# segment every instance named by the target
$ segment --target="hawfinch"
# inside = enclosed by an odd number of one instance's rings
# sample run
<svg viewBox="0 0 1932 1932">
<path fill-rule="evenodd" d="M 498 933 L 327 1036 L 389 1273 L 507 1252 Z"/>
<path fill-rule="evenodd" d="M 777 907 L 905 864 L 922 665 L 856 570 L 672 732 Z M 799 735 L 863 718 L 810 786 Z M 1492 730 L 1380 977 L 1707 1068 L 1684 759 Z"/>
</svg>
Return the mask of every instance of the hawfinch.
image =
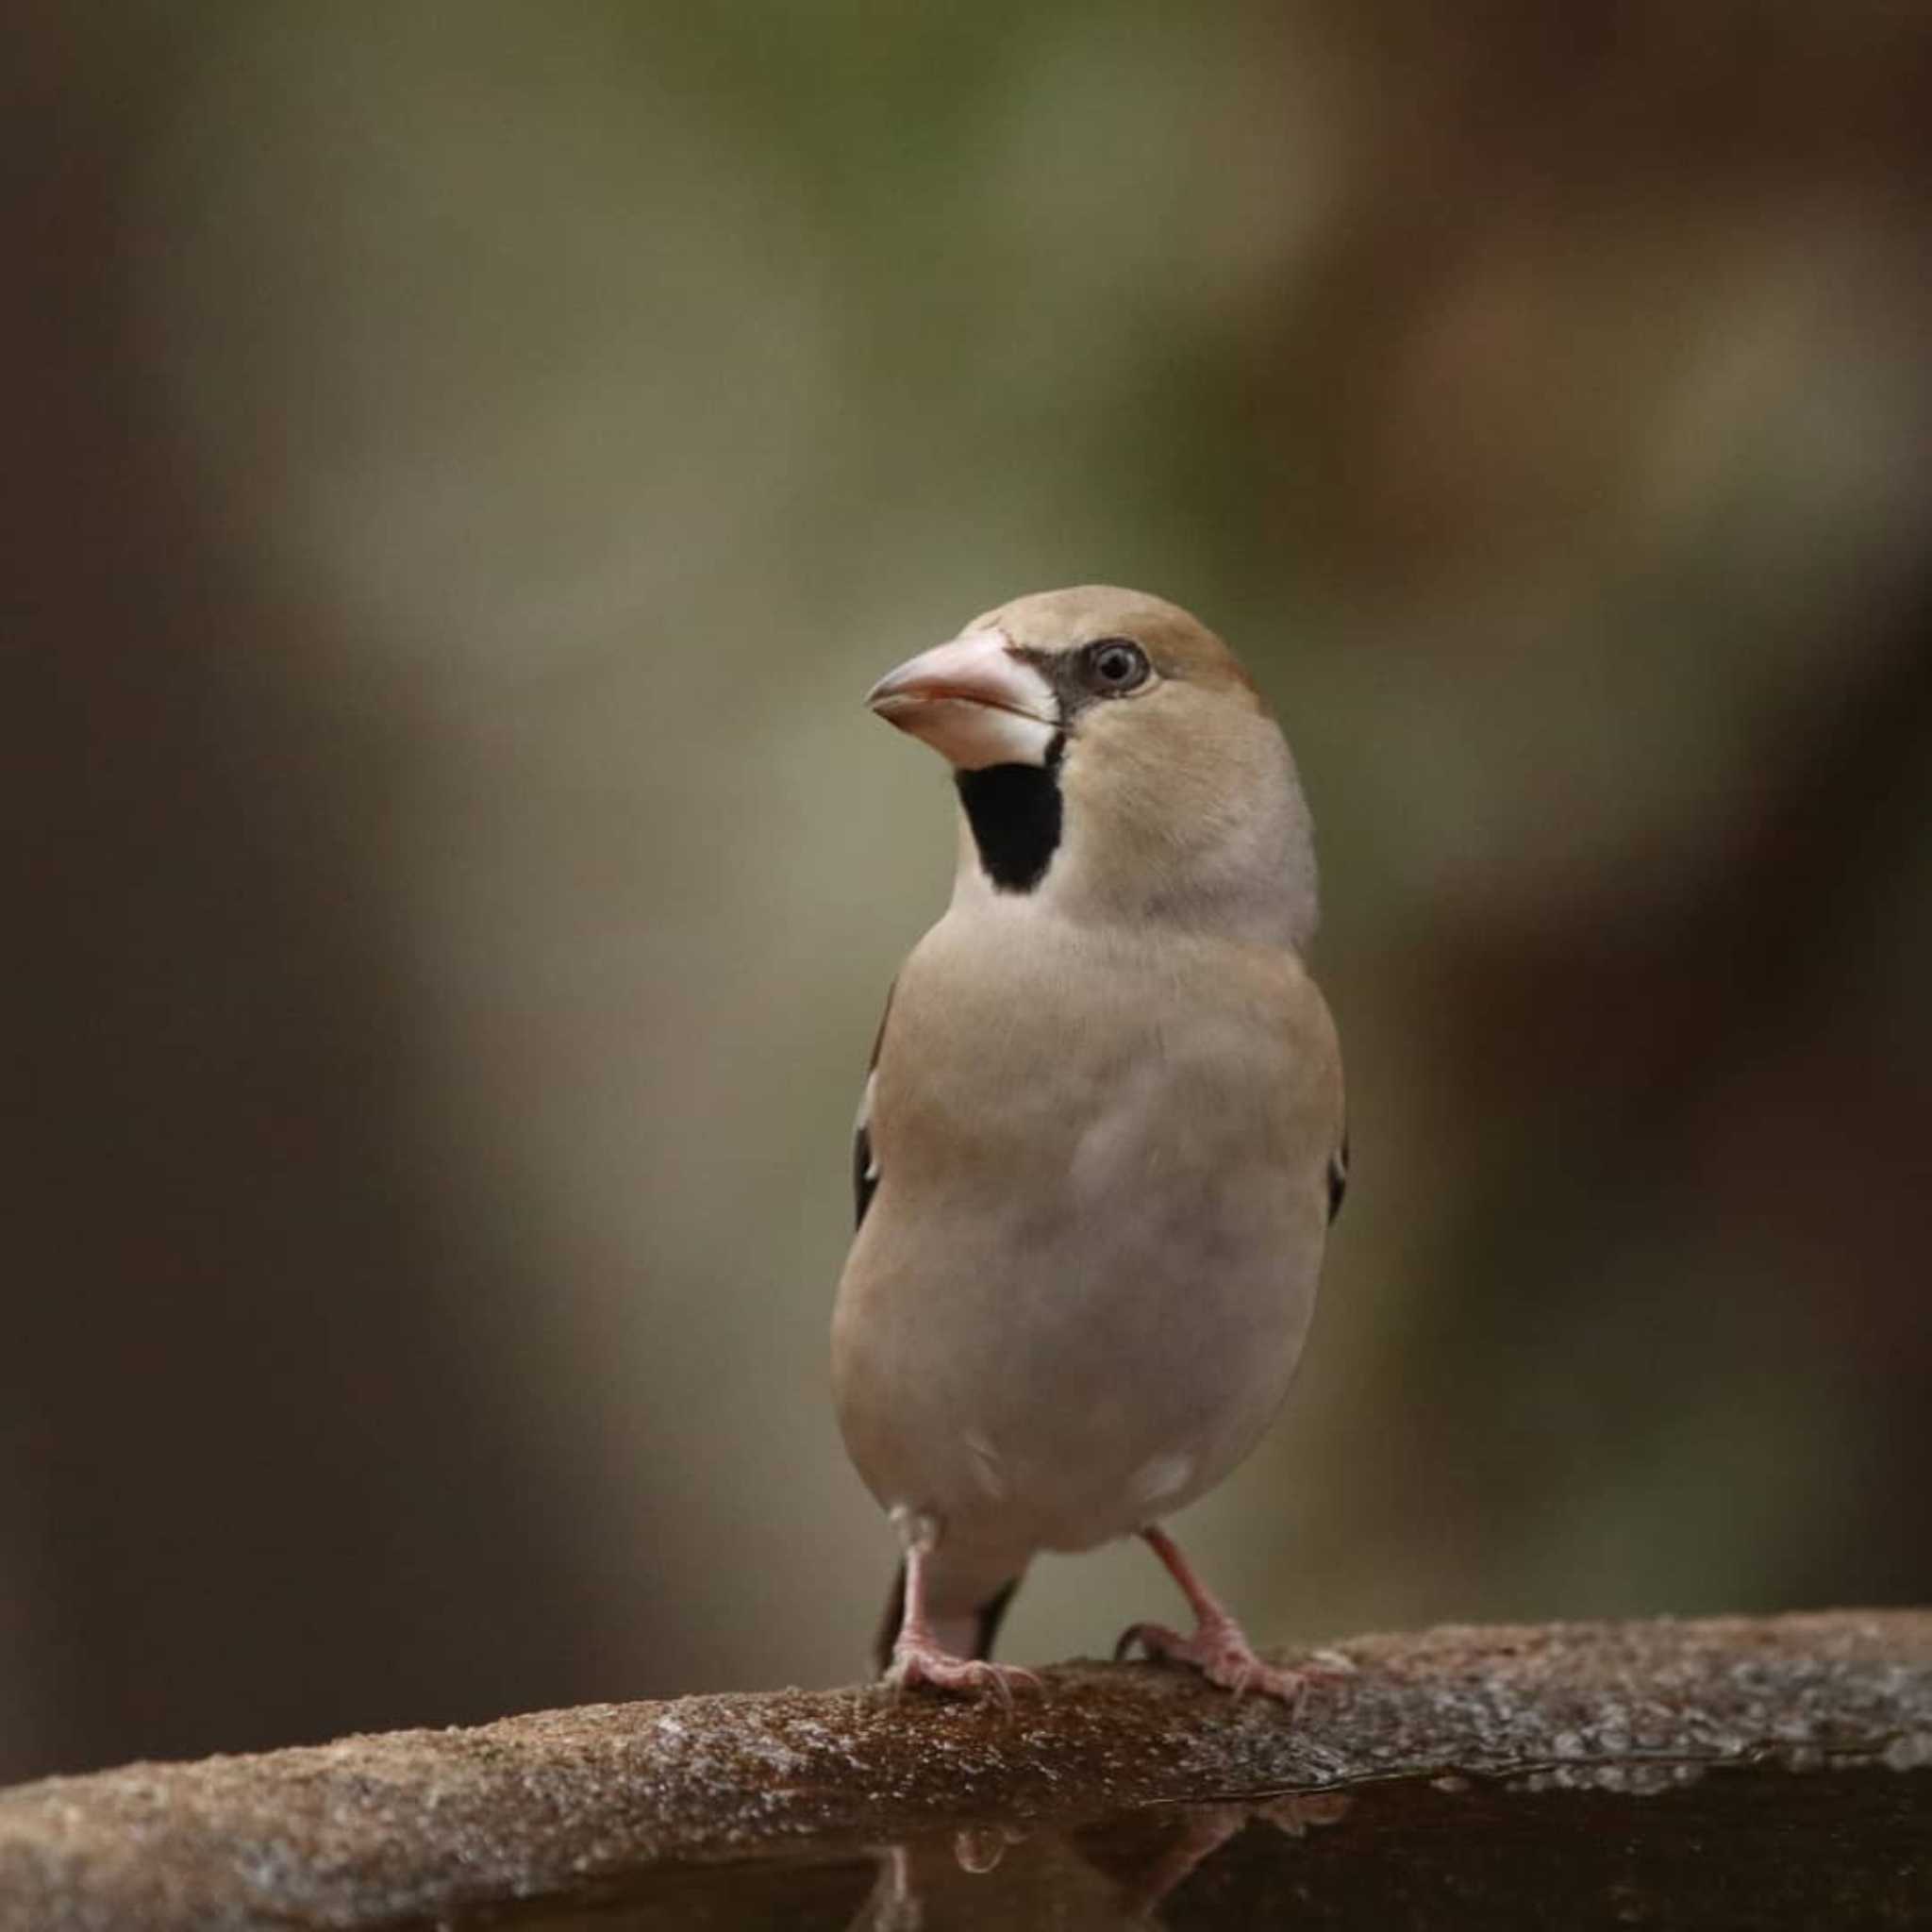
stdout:
<svg viewBox="0 0 1932 1932">
<path fill-rule="evenodd" d="M 1310 820 L 1287 744 L 1253 682 L 1221 641 L 1175 605 L 1115 587 L 1083 587 L 1018 598 L 891 673 L 869 692 L 870 708 L 950 761 L 961 808 L 957 876 L 948 911 L 910 953 L 888 998 L 858 1118 L 854 1165 L 858 1224 L 833 1317 L 833 1380 L 850 1458 L 897 1530 L 905 1557 L 880 1638 L 879 1663 L 890 1684 L 1009 1694 L 1031 1674 L 987 1659 L 1005 1607 L 1036 1552 L 1081 1552 L 1129 1534 L 1144 1537 L 1190 1602 L 1193 1631 L 1136 1624 L 1119 1646 L 1193 1665 L 1215 1684 L 1295 1698 L 1305 1678 L 1265 1664 L 1159 1524 L 1222 1481 L 1252 1450 L 1282 1402 L 1309 1324 L 1327 1228 L 1346 1181 L 1342 1084 L 1335 1026 L 1304 961 L 1318 912 Z"/>
</svg>

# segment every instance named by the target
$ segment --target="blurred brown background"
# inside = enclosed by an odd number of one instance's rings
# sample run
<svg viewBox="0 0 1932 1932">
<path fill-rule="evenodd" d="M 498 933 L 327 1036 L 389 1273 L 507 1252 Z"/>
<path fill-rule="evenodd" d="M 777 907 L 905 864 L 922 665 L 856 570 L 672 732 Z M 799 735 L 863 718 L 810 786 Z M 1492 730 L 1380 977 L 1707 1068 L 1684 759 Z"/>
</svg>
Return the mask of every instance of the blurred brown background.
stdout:
<svg viewBox="0 0 1932 1932">
<path fill-rule="evenodd" d="M 840 1454 L 824 1372 L 855 1089 L 885 985 L 948 887 L 944 775 L 858 706 L 875 674 L 1009 593 L 1098 577 L 1193 606 L 1243 650 L 1282 709 L 1318 810 L 1328 891 L 1321 963 L 1350 1054 L 1357 1173 L 1298 1398 L 1261 1455 L 1185 1527 L 1264 1638 L 1418 1623 L 1932 1598 L 1932 575 L 1926 571 L 1931 35 L 1924 10 L 1881 4 L 944 8 L 235 5 L 14 8 L 4 87 L 8 551 L 0 774 L 10 988 L 0 1398 L 0 1777 L 590 1699 L 852 1677 L 886 1585 L 891 1542 Z M 1008 1626 L 1019 1657 L 1097 1650 L 1168 1599 L 1153 1563 L 1129 1550 L 1041 1566 Z"/>
</svg>

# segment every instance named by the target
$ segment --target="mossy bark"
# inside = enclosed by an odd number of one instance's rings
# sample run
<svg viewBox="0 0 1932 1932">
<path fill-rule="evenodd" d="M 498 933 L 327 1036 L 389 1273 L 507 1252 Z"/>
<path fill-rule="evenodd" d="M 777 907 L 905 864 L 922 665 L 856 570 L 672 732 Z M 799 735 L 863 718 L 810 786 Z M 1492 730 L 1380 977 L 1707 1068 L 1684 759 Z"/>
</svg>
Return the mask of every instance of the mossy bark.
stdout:
<svg viewBox="0 0 1932 1932">
<path fill-rule="evenodd" d="M 1601 1853 L 1608 1813 L 1652 1820 L 1661 1853 L 1674 1826 L 1669 1794 L 1713 1771 L 1753 1773 L 1724 1784 L 1739 1818 L 1718 1830 L 1702 1810 L 1694 1869 L 1727 1897 L 1775 1900 L 1780 1808 L 1815 1821 L 1825 1807 L 1850 1897 L 1832 1892 L 1842 1924 L 1899 1922 L 1900 1900 L 1932 1902 L 1932 1866 L 1909 1848 L 1932 1843 L 1932 1612 L 1888 1611 L 1702 1622 L 1445 1629 L 1342 1644 L 1355 1674 L 1323 1686 L 1297 1713 L 1264 1699 L 1233 1700 L 1172 1669 L 1074 1663 L 1045 1672 L 1045 1693 L 1016 1707 L 854 1690 L 711 1696 L 523 1716 L 471 1730 L 414 1731 L 189 1764 L 145 1764 L 0 1791 L 0 1928 L 12 1932 L 108 1927 L 374 1926 L 622 1881 L 635 1886 L 726 1860 L 786 1860 L 799 1872 L 943 1840 L 963 1870 L 992 1863 L 1004 1842 L 1069 1845 L 1110 1820 L 1082 1856 L 1096 1875 L 1119 1865 L 1122 1820 L 1162 1820 L 1163 1843 L 1105 1882 L 1145 1902 L 1187 1883 L 1203 1907 L 1241 1861 L 1198 1873 L 1202 1854 L 1257 1817 L 1296 1839 L 1354 1807 L 1376 1855 L 1349 1863 L 1353 1825 L 1308 1838 L 1301 1874 L 1327 1872 L 1342 1924 L 1351 1882 L 1363 1907 L 1434 1922 L 1376 1892 L 1399 1874 L 1418 1900 L 1432 1897 L 1430 1871 L 1481 1872 L 1480 1907 L 1507 1924 L 1513 1907 L 1548 1907 L 1553 1872 L 1583 1870 L 1565 1856 L 1565 1833 Z"/>
</svg>

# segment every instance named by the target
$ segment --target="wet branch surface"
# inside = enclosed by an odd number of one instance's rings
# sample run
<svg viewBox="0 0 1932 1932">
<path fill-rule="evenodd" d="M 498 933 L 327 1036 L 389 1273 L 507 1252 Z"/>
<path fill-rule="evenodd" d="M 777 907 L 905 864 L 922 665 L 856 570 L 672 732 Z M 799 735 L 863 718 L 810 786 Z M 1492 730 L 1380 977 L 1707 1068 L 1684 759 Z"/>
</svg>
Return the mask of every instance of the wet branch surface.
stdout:
<svg viewBox="0 0 1932 1932">
<path fill-rule="evenodd" d="M 1883 1924 L 1900 1900 L 1932 1902 L 1932 1860 L 1915 1866 L 1899 1845 L 1932 1844 L 1932 1611 L 1883 1611 L 1694 1622 L 1440 1629 L 1341 1644 L 1355 1674 L 1317 1690 L 1296 1716 L 1263 1699 L 1232 1700 L 1171 1669 L 1078 1663 L 1045 1672 L 1045 1694 L 1007 1714 L 994 1706 L 858 1690 L 711 1696 L 541 1713 L 472 1729 L 417 1730 L 187 1764 L 142 1764 L 0 1791 L 0 1929 L 59 1932 L 68 1927 L 382 1926 L 729 1860 L 789 1860 L 799 1866 L 978 1828 L 1057 1835 L 1153 1807 L 1192 1806 L 1274 1818 L 1285 1830 L 1405 1781 L 1438 1803 L 1471 1789 L 1455 1839 L 1463 1856 L 1499 1780 L 1526 1793 L 1586 1792 L 1599 1807 L 1669 1790 L 1717 1768 L 1775 1773 L 1740 1784 L 1760 1825 L 1838 1789 L 1861 1794 L 1830 1822 L 1846 1871 L 1886 1886 Z M 1377 1871 L 1418 1832 L 1445 1835 L 1424 1804 L 1382 1814 Z M 1517 1840 L 1540 1831 L 1533 1806 L 1509 1821 Z"/>
</svg>

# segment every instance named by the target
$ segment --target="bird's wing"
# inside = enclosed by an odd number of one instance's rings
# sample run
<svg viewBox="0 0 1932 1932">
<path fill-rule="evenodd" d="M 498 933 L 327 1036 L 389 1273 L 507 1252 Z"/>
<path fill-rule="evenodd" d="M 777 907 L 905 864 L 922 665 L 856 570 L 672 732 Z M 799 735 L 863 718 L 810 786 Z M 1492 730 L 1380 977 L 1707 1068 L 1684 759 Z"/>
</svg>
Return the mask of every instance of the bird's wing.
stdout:
<svg viewBox="0 0 1932 1932">
<path fill-rule="evenodd" d="M 1300 1097 L 1291 1103 L 1307 1134 L 1301 1146 L 1324 1183 L 1326 1220 L 1331 1224 L 1341 1210 L 1350 1176 L 1350 1140 L 1340 1044 L 1332 1017 L 1317 987 L 1298 960 L 1288 983 L 1282 1014 L 1291 1060 L 1302 1071 L 1291 1087 Z"/>
<path fill-rule="evenodd" d="M 1350 1152 L 1348 1132 L 1344 1125 L 1336 1152 L 1331 1155 L 1328 1167 L 1328 1218 L 1331 1224 L 1339 1213 L 1345 1196 L 1348 1183 Z"/>
<path fill-rule="evenodd" d="M 855 1206 L 855 1228 L 862 1224 L 878 1184 L 879 1173 L 871 1134 L 871 1117 L 877 1064 L 887 1021 L 890 1016 L 894 988 L 890 988 L 868 1063 L 868 1069 L 855 1126 L 852 1165 Z"/>
</svg>

